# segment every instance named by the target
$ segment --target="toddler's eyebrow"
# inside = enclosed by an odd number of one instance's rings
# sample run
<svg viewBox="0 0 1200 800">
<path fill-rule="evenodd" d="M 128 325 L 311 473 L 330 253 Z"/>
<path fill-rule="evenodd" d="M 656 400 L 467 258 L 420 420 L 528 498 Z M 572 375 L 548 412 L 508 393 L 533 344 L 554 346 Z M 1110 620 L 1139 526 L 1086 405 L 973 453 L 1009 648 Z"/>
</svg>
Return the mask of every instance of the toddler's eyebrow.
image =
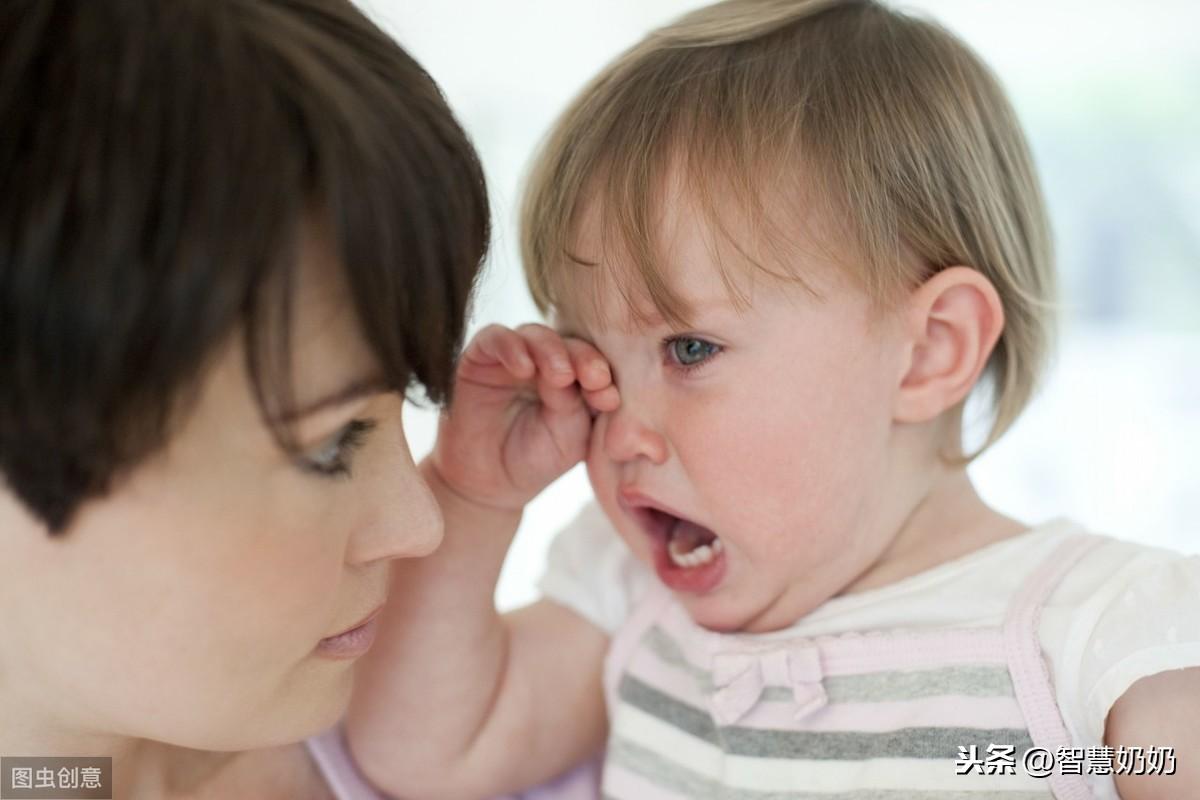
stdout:
<svg viewBox="0 0 1200 800">
<path fill-rule="evenodd" d="M 687 302 L 685 306 L 687 324 L 677 325 L 668 322 L 657 308 L 652 307 L 639 313 L 633 320 L 637 328 L 644 332 L 667 328 L 673 330 L 683 330 L 695 326 L 698 319 L 706 314 L 730 312 L 737 313 L 737 309 L 727 296 L 710 296 Z M 594 344 L 591 333 L 575 320 L 556 317 L 550 325 L 562 336 L 580 339 Z M 607 326 L 600 324 L 600 329 Z"/>
<path fill-rule="evenodd" d="M 680 312 L 686 319 L 682 325 L 677 325 L 667 320 L 657 308 L 653 308 L 639 316 L 639 324 L 648 329 L 654 329 L 666 327 L 673 328 L 687 328 L 695 326 L 699 318 L 705 315 L 733 310 L 733 305 L 728 297 L 718 297 L 714 296 L 684 302 L 683 307 Z"/>
</svg>

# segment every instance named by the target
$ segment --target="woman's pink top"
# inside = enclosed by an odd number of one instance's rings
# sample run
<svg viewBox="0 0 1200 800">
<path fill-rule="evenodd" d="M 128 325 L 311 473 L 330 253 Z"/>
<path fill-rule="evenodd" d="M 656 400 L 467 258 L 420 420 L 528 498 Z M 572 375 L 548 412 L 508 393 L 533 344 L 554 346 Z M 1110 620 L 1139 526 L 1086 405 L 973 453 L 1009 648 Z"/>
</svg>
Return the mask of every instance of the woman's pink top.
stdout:
<svg viewBox="0 0 1200 800">
<path fill-rule="evenodd" d="M 367 783 L 358 771 L 347 751 L 340 727 L 335 727 L 305 741 L 314 760 L 337 800 L 391 800 Z M 599 763 L 595 762 L 582 765 L 571 772 L 538 788 L 515 795 L 507 795 L 494 800 L 594 800 L 598 797 L 599 773 Z"/>
</svg>

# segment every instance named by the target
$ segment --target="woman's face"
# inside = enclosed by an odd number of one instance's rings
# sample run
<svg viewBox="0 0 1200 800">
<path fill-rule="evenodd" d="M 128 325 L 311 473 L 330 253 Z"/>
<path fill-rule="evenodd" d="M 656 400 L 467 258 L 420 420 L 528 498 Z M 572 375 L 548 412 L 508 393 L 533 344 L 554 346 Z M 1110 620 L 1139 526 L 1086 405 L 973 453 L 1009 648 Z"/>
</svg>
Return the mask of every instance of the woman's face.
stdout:
<svg viewBox="0 0 1200 800">
<path fill-rule="evenodd" d="M 0 488 L 0 708 L 70 729 L 109 732 L 207 750 L 237 750 L 293 741 L 336 721 L 349 698 L 356 649 L 321 641 L 353 627 L 385 602 L 391 558 L 428 555 L 443 534 L 440 513 L 414 468 L 401 425 L 402 398 L 370 388 L 376 372 L 337 278 L 338 269 L 324 242 L 311 236 L 304 242 L 294 311 L 293 358 L 296 409 L 293 427 L 310 466 L 301 467 L 278 447 L 264 423 L 245 371 L 240 335 L 217 356 L 194 405 L 164 448 L 115 485 L 106 497 L 85 504 L 64 536 L 51 538 Z"/>
</svg>

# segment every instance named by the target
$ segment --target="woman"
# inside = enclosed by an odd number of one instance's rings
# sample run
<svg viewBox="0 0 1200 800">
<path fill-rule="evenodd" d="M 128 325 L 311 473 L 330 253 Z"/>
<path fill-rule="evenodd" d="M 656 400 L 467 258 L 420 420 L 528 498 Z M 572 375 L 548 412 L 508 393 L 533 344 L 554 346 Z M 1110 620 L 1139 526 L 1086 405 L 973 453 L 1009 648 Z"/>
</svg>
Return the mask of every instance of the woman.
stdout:
<svg viewBox="0 0 1200 800">
<path fill-rule="evenodd" d="M 415 470 L 401 430 L 402 395 L 417 386 L 438 402 L 448 393 L 467 300 L 487 242 L 488 218 L 482 175 L 474 153 L 429 76 L 346 0 L 21 0 L 0 5 L 0 519 L 0 755 L 112 756 L 115 798 L 309 798 L 334 796 L 302 739 L 337 723 L 349 699 L 354 661 L 369 645 L 387 589 L 390 560 L 428 554 L 441 540 L 441 516 Z"/>
</svg>

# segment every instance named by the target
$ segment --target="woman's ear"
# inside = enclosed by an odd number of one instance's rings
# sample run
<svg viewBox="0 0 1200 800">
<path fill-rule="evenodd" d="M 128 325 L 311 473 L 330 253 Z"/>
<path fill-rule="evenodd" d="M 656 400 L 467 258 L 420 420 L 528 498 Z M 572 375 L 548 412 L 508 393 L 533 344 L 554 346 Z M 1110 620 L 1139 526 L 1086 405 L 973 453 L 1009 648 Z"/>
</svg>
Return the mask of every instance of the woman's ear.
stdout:
<svg viewBox="0 0 1200 800">
<path fill-rule="evenodd" d="M 941 270 L 912 292 L 905 311 L 906 325 L 910 350 L 910 361 L 896 396 L 894 420 L 905 423 L 920 423 L 929 421 L 963 401 L 977 382 L 1004 327 L 1004 310 L 995 287 L 982 273 L 967 267 L 955 266 Z"/>
</svg>

